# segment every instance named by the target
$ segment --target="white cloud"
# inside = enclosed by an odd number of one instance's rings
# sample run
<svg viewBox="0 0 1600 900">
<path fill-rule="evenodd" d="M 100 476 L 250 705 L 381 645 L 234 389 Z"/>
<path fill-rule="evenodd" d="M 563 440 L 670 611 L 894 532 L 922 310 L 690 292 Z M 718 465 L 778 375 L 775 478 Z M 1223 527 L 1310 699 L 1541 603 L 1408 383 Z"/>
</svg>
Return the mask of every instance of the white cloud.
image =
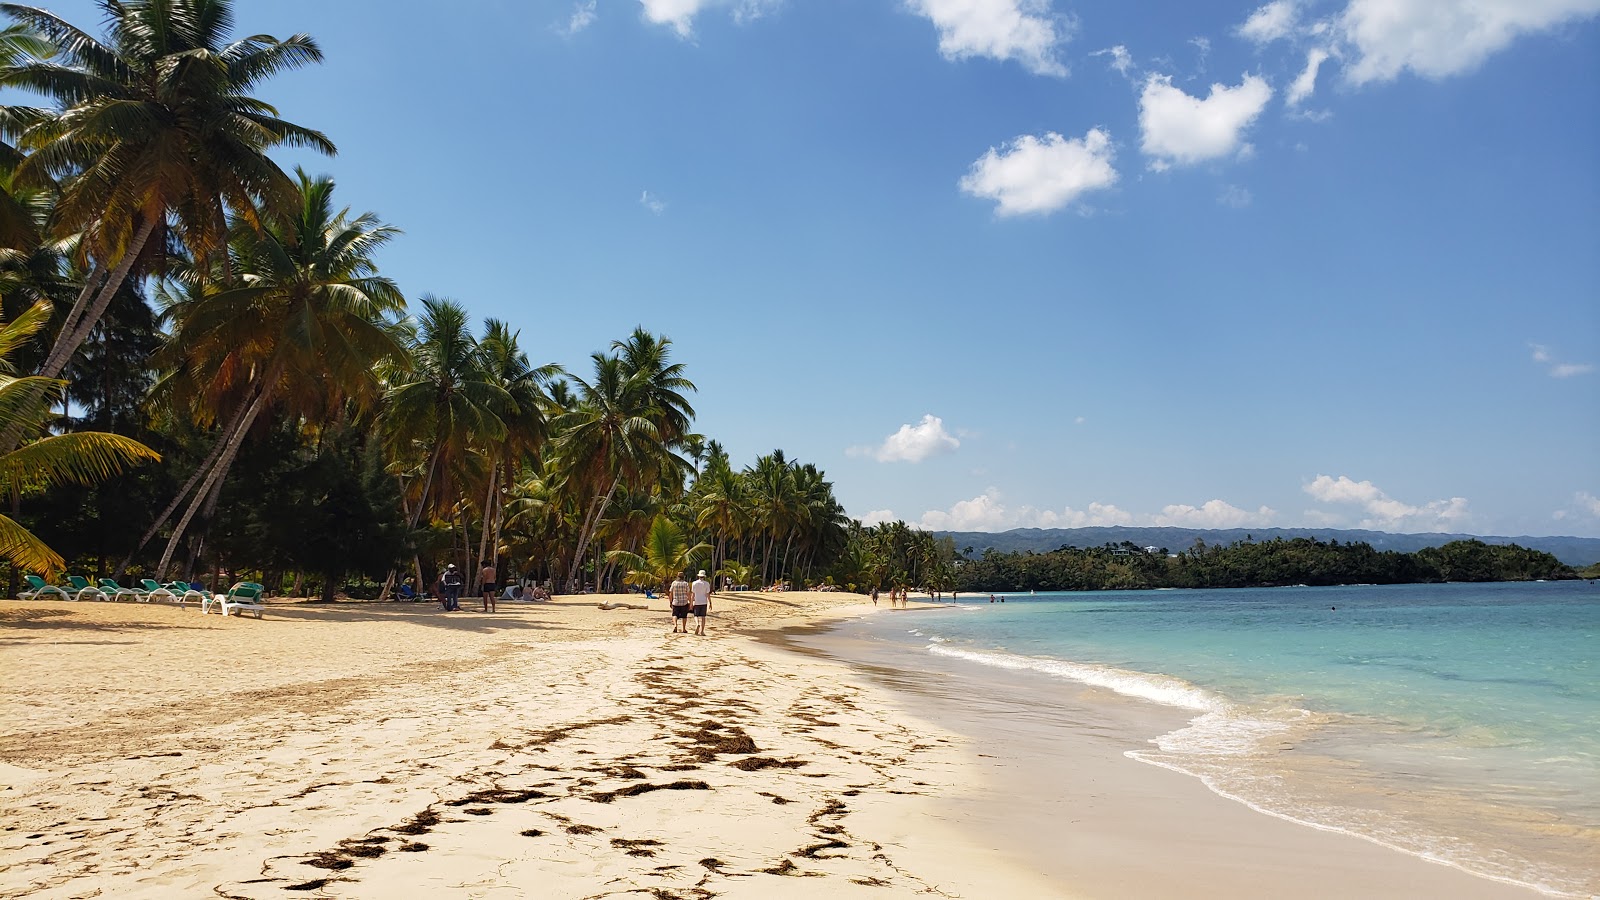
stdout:
<svg viewBox="0 0 1600 900">
<path fill-rule="evenodd" d="M 939 51 L 948 59 L 957 60 L 977 56 L 1003 61 L 1014 60 L 1034 74 L 1064 76 L 1068 71 L 1057 59 L 1057 48 L 1070 38 L 1071 21 L 1051 15 L 1048 0 L 907 0 L 911 10 L 931 20 L 939 32 Z"/>
<path fill-rule="evenodd" d="M 1389 496 L 1370 481 L 1355 481 L 1344 475 L 1335 478 L 1320 474 L 1311 482 L 1303 486 L 1304 491 L 1320 502 L 1358 506 L 1366 515 L 1358 527 L 1375 530 L 1406 532 L 1429 531 L 1458 531 L 1472 519 L 1467 500 L 1461 497 L 1431 501 L 1419 506 L 1408 504 Z"/>
<path fill-rule="evenodd" d="M 668 205 L 656 195 L 646 189 L 642 193 L 638 202 L 653 214 L 658 216 L 664 213 Z"/>
<path fill-rule="evenodd" d="M 760 18 L 778 5 L 781 0 L 639 0 L 643 8 L 644 17 L 651 23 L 671 26 L 679 37 L 686 39 L 693 37 L 693 19 L 703 11 L 715 7 L 730 8 L 735 22 L 741 24 Z"/>
<path fill-rule="evenodd" d="M 892 509 L 880 509 L 878 510 L 872 510 L 857 518 L 864 526 L 873 526 L 899 520 Z"/>
<path fill-rule="evenodd" d="M 1568 362 L 1557 359 L 1547 346 L 1539 344 L 1530 344 L 1533 362 L 1544 367 L 1549 375 L 1554 378 L 1563 379 L 1591 373 L 1595 370 L 1594 364 Z"/>
<path fill-rule="evenodd" d="M 953 452 L 960 447 L 960 441 L 945 430 L 942 419 L 927 413 L 918 424 L 904 424 L 876 447 L 854 447 L 847 449 L 846 454 L 853 456 L 869 456 L 881 462 L 920 462 L 931 457 Z"/>
<path fill-rule="evenodd" d="M 1248 189 L 1235 185 L 1228 185 L 1218 197 L 1217 202 L 1221 205 L 1236 209 L 1240 209 L 1250 206 L 1253 201 L 1253 195 Z"/>
<path fill-rule="evenodd" d="M 1111 56 L 1110 66 L 1121 75 L 1127 76 L 1134 64 L 1130 53 L 1124 44 L 1096 51 L 1090 54 L 1091 57 L 1102 56 Z"/>
<path fill-rule="evenodd" d="M 1577 507 L 1588 515 L 1596 517 L 1600 517 L 1600 498 L 1586 492 L 1580 491 L 1575 494 L 1574 499 Z"/>
<path fill-rule="evenodd" d="M 1151 167 L 1160 171 L 1172 165 L 1188 165 L 1250 151 L 1250 146 L 1243 141 L 1243 133 L 1264 109 L 1273 91 L 1263 78 L 1247 74 L 1237 87 L 1213 84 L 1206 99 L 1193 97 L 1171 84 L 1171 76 L 1151 75 L 1147 80 L 1140 99 L 1140 123 L 1143 134 L 1142 151 L 1153 159 Z"/>
<path fill-rule="evenodd" d="M 1296 3 L 1292 0 L 1275 0 L 1255 10 L 1236 31 L 1240 36 L 1260 44 L 1265 44 L 1287 37 L 1295 30 L 1298 14 Z"/>
<path fill-rule="evenodd" d="M 1006 505 L 997 489 L 991 487 L 979 496 L 957 502 L 945 510 L 928 510 L 918 523 L 923 529 L 963 531 L 1002 531 L 1020 527 L 1070 528 L 1121 526 L 1173 526 L 1207 528 L 1262 526 L 1272 523 L 1276 512 L 1264 506 L 1254 512 L 1236 508 L 1221 500 L 1212 500 L 1199 507 L 1184 505 L 1168 505 L 1158 514 L 1135 514 L 1109 503 L 1093 502 L 1081 510 L 1068 506 L 1059 511 L 1025 505 L 1013 508 Z"/>
<path fill-rule="evenodd" d="M 996 201 L 996 215 L 1047 214 L 1066 207 L 1087 192 L 1107 188 L 1117 181 L 1118 175 L 1112 164 L 1114 154 L 1109 135 L 1102 129 L 1092 129 L 1081 139 L 1067 139 L 1056 133 L 1047 133 L 1042 139 L 1024 134 L 1002 148 L 990 148 L 959 181 L 960 190 L 970 195 Z"/>
<path fill-rule="evenodd" d="M 1086 418 L 1082 416 L 1077 416 L 1074 420 L 1074 425 L 1082 425 L 1086 423 Z"/>
<path fill-rule="evenodd" d="M 1290 86 L 1286 95 L 1285 102 L 1292 107 L 1297 106 L 1314 93 L 1316 80 L 1320 67 L 1329 57 L 1329 52 L 1322 48 L 1314 48 L 1307 53 L 1306 65 Z"/>
<path fill-rule="evenodd" d="M 1197 68 L 1199 73 L 1205 73 L 1207 63 L 1211 49 L 1211 44 L 1208 38 L 1202 36 L 1189 39 L 1188 43 L 1196 48 L 1198 53 Z"/>
<path fill-rule="evenodd" d="M 1351 0 L 1336 20 L 1338 32 L 1352 49 L 1353 62 L 1346 70 L 1346 77 L 1355 84 L 1395 79 L 1406 69 L 1424 77 L 1438 79 L 1469 70 L 1522 35 L 1600 14 L 1600 0 Z"/>
<path fill-rule="evenodd" d="M 575 4 L 573 12 L 566 25 L 556 28 L 559 32 L 569 37 L 582 31 L 591 25 L 597 17 L 597 0 L 580 0 Z"/>
<path fill-rule="evenodd" d="M 1160 526 L 1204 528 L 1233 528 L 1251 526 L 1264 526 L 1270 524 L 1276 516 L 1276 511 L 1262 505 L 1256 512 L 1235 507 L 1219 499 L 1213 499 L 1198 507 L 1181 504 L 1165 506 L 1159 515 L 1154 517 L 1154 524 Z"/>
</svg>

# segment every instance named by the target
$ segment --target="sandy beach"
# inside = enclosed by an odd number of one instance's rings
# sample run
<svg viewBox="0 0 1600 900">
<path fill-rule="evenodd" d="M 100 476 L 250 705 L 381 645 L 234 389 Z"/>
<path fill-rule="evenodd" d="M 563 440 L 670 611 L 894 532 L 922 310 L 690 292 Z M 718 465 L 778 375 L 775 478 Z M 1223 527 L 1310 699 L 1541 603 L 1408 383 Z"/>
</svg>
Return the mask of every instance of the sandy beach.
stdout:
<svg viewBox="0 0 1600 900">
<path fill-rule="evenodd" d="M 1174 712 L 1088 693 L 1050 714 L 961 700 L 962 685 L 843 663 L 836 653 L 794 651 L 776 630 L 874 611 L 854 594 L 719 594 L 708 638 L 670 634 L 664 600 L 580 597 L 444 615 L 434 604 L 271 604 L 259 622 L 155 604 L 0 601 L 0 661 L 8 684 L 0 714 L 0 897 L 653 897 L 953 897 L 1366 896 L 1537 897 L 1352 838 L 1273 819 L 1210 793 L 1197 780 L 1133 762 L 1121 754 L 1173 725 Z M 601 610 L 605 598 L 651 607 Z"/>
</svg>

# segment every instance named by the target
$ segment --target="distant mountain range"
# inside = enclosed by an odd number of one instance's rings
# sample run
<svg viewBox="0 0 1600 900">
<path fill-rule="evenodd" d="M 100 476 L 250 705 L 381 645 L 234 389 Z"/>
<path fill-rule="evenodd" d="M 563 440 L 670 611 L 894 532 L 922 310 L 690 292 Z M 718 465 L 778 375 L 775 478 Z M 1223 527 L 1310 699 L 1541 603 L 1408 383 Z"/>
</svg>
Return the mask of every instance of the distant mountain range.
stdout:
<svg viewBox="0 0 1600 900">
<path fill-rule="evenodd" d="M 1513 537 L 1434 533 L 1401 534 L 1362 530 L 1299 528 L 1201 529 L 1172 527 L 1090 527 L 1066 529 L 1020 528 L 998 533 L 980 532 L 934 532 L 938 536 L 952 536 L 958 552 L 970 547 L 976 555 L 990 548 L 1003 552 L 1048 552 L 1067 546 L 1086 548 L 1127 541 L 1143 547 L 1154 546 L 1174 553 L 1191 548 L 1198 538 L 1209 544 L 1225 545 L 1248 539 L 1258 540 L 1312 538 L 1325 541 L 1364 542 L 1379 550 L 1410 552 L 1459 540 L 1476 539 L 1491 544 L 1512 544 L 1549 553 L 1565 563 L 1579 568 L 1600 562 L 1600 538 L 1560 536 L 1525 536 Z"/>
</svg>

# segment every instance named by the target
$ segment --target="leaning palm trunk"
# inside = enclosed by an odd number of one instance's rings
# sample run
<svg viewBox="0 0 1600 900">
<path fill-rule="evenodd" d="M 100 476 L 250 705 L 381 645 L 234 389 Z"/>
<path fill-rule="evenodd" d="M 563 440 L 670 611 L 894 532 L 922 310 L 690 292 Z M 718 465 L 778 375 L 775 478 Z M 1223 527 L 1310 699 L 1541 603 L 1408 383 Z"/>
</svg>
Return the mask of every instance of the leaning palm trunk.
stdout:
<svg viewBox="0 0 1600 900">
<path fill-rule="evenodd" d="M 581 567 L 585 554 L 602 517 L 604 511 L 620 484 L 621 478 L 619 475 L 613 482 L 610 488 L 603 497 L 597 497 L 596 505 L 589 511 L 580 534 L 580 539 L 573 557 L 573 561 L 569 576 L 569 590 L 575 593 L 582 586 L 575 583 L 581 578 Z M 596 574 L 597 580 L 600 573 L 597 565 Z M 599 586 L 597 581 L 596 588 L 598 593 Z"/>
<path fill-rule="evenodd" d="M 482 509 L 482 525 L 478 555 L 481 565 L 487 565 L 489 560 L 495 558 L 489 554 L 489 543 L 498 475 L 498 463 L 492 463 L 488 479 L 488 489 Z M 473 580 L 477 582 L 481 593 L 482 585 L 476 575 Z"/>
<path fill-rule="evenodd" d="M 90 304 L 74 319 L 71 313 L 39 374 L 53 379 L 64 369 L 71 358 L 86 339 L 131 271 L 134 264 L 156 228 L 157 217 L 146 217 L 130 242 L 116 268 L 112 270 Z M 72 312 L 81 312 L 76 304 Z"/>
<path fill-rule="evenodd" d="M 207 456 L 168 505 L 149 527 L 138 543 L 119 564 L 115 571 L 114 580 L 120 581 L 136 555 L 143 549 L 177 509 L 184 499 L 204 477 L 221 454 L 231 435 L 247 411 L 257 390 L 252 390 L 246 397 L 247 402 L 240 405 L 233 417 L 219 434 Z"/>
<path fill-rule="evenodd" d="M 245 436 L 265 403 L 270 391 L 269 385 L 275 382 L 284 364 L 278 363 L 249 407 L 239 426 L 229 440 L 223 453 L 210 472 L 174 530 L 157 568 L 157 581 L 164 577 L 174 551 L 195 514 L 205 502 L 211 491 L 226 474 L 242 445 Z"/>
</svg>

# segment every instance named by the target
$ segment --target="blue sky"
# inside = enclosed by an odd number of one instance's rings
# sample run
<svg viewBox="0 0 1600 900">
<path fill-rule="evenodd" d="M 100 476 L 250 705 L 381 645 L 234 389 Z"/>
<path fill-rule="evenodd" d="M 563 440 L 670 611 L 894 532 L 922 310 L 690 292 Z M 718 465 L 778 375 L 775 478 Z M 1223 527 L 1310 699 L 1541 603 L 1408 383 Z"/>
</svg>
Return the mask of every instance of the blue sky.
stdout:
<svg viewBox="0 0 1600 900">
<path fill-rule="evenodd" d="M 481 0 L 452 10 L 421 0 L 239 2 L 239 33 L 314 34 L 327 63 L 271 81 L 259 94 L 340 145 L 337 159 L 284 157 L 336 176 L 343 201 L 406 231 L 380 261 L 411 297 L 437 293 L 519 326 L 531 356 L 586 373 L 588 355 L 639 325 L 669 335 L 698 387 L 698 426 L 744 464 L 775 448 L 826 469 L 852 515 L 968 530 L 1087 524 L 1371 527 L 1385 530 L 1600 535 L 1600 0 L 1351 0 L 1229 3 L 1008 0 Z M 44 4 L 85 26 L 97 21 L 90 3 Z"/>
</svg>

